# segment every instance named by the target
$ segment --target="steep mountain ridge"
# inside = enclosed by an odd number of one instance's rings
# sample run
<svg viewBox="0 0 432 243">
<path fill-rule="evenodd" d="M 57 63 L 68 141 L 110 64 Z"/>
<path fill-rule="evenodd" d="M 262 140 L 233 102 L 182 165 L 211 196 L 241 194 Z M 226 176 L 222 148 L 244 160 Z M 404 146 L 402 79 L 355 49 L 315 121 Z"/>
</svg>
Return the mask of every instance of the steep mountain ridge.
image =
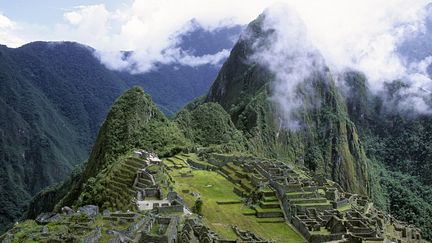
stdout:
<svg viewBox="0 0 432 243">
<path fill-rule="evenodd" d="M 71 205 L 76 205 L 95 204 L 102 206 L 104 200 L 97 200 L 95 195 L 86 190 L 96 190 L 96 184 L 99 181 L 91 182 L 93 177 L 99 180 L 107 179 L 99 175 L 115 163 L 123 156 L 135 148 L 147 148 L 148 150 L 155 151 L 164 156 L 170 155 L 182 150 L 184 146 L 189 144 L 175 124 L 168 120 L 163 113 L 159 111 L 150 98 L 141 88 L 134 87 L 123 94 L 114 104 L 101 128 L 89 158 L 78 181 L 73 183 L 72 188 L 66 196 L 59 202 L 57 207 Z"/>
<path fill-rule="evenodd" d="M 263 45 L 268 45 L 274 30 L 264 30 L 262 26 L 266 15 L 261 15 L 258 19 L 252 22 L 233 49 L 230 56 L 223 66 L 217 78 L 211 88 L 205 100 L 209 102 L 219 102 L 230 115 L 237 128 L 243 131 L 252 143 L 254 151 L 263 156 L 272 157 L 286 158 L 293 162 L 300 161 L 307 167 L 317 173 L 321 173 L 341 184 L 345 189 L 366 195 L 368 186 L 367 159 L 359 142 L 355 126 L 349 119 L 346 106 L 327 68 L 320 69 L 307 80 L 297 88 L 298 98 L 304 103 L 297 113 L 297 118 L 302 126 L 301 131 L 290 131 L 281 127 L 283 126 L 279 108 L 270 101 L 272 94 L 274 75 L 271 71 L 251 58 L 255 50 L 257 41 Z"/>
</svg>

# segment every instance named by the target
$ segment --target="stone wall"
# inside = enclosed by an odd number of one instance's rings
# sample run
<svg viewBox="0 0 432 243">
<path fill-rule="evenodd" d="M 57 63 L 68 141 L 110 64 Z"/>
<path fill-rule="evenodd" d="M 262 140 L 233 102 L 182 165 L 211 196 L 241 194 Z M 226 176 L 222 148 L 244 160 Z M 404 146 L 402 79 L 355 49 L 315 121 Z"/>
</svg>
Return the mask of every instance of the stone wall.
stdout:
<svg viewBox="0 0 432 243">
<path fill-rule="evenodd" d="M 139 243 L 147 243 L 151 242 L 156 243 L 173 243 L 177 242 L 177 229 L 179 222 L 179 218 L 177 217 L 159 217 L 155 220 L 157 224 L 161 224 L 166 225 L 167 229 L 163 235 L 155 235 L 148 233 L 151 229 L 148 229 L 149 231 L 145 231 L 141 232 L 141 236 L 139 240 Z M 155 225 L 151 226 L 154 227 L 158 227 Z"/>
<path fill-rule="evenodd" d="M 187 159 L 187 163 L 193 167 L 197 169 L 204 170 L 215 170 L 216 168 L 216 166 L 203 164 L 201 163 L 199 163 L 191 159 Z"/>
<path fill-rule="evenodd" d="M 345 206 L 349 204 L 349 199 L 345 198 L 344 199 L 334 202 L 333 201 L 333 206 L 335 209 Z"/>
<path fill-rule="evenodd" d="M 184 205 L 172 205 L 170 206 L 166 206 L 158 207 L 156 208 L 158 213 L 168 213 L 179 212 L 183 212 L 184 207 L 182 206 Z"/>
<path fill-rule="evenodd" d="M 219 154 L 213 153 L 208 160 L 209 163 L 218 167 L 222 167 L 223 166 L 229 162 L 235 160 L 235 157 L 230 155 Z"/>
</svg>

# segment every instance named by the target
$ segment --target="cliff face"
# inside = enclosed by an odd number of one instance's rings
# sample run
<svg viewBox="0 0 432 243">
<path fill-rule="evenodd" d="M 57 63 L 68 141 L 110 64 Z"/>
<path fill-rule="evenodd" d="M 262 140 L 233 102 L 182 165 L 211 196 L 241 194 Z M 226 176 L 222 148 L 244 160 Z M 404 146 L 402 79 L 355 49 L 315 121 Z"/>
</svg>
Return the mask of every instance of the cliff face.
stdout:
<svg viewBox="0 0 432 243">
<path fill-rule="evenodd" d="M 271 36 L 275 30 L 266 30 L 262 27 L 265 16 L 261 16 L 250 24 L 234 47 L 230 56 L 223 66 L 205 99 L 206 102 L 218 102 L 230 115 L 232 120 L 237 128 L 242 131 L 251 143 L 250 151 L 255 154 L 270 157 L 281 157 L 297 163 L 302 163 L 316 173 L 323 173 L 330 179 L 334 180 L 342 185 L 344 189 L 366 195 L 368 186 L 367 158 L 359 140 L 355 125 L 348 117 L 346 104 L 327 67 L 313 70 L 313 74 L 298 85 L 294 94 L 301 104 L 295 111 L 295 118 L 300 127 L 296 129 L 290 129 L 285 126 L 279 106 L 273 102 L 271 98 L 275 91 L 276 73 L 272 72 L 268 67 L 251 58 L 256 50 L 256 43 L 263 45 L 271 45 Z"/>
</svg>

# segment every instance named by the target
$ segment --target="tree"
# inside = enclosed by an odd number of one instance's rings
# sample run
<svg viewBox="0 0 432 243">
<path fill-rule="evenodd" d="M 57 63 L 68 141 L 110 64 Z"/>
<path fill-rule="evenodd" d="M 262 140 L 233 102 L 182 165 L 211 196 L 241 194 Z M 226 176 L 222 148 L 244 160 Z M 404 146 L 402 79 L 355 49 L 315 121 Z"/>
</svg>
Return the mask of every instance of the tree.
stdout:
<svg viewBox="0 0 432 243">
<path fill-rule="evenodd" d="M 197 214 L 202 215 L 202 211 L 203 201 L 202 202 L 201 198 L 198 198 L 195 202 L 195 203 L 192 209 L 192 212 Z"/>
</svg>

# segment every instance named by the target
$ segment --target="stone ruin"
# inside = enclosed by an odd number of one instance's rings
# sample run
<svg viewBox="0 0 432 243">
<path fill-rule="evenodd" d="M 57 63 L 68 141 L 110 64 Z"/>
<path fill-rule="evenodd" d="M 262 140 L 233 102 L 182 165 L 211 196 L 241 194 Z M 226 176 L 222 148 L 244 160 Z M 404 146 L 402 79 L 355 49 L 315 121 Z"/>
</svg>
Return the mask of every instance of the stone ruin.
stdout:
<svg viewBox="0 0 432 243">
<path fill-rule="evenodd" d="M 177 233 L 179 222 L 179 217 L 165 217 L 154 215 L 149 215 L 146 223 L 143 228 L 139 233 L 141 236 L 138 242 L 146 243 L 150 242 L 157 243 L 173 243 L 177 242 Z"/>
<path fill-rule="evenodd" d="M 201 243 L 205 243 L 222 242 L 218 235 L 200 222 L 200 220 L 196 218 L 189 218 L 191 219 L 186 219 L 183 227 L 181 230 L 179 238 L 179 242 L 182 243 L 197 242 Z M 231 242 L 229 241 L 222 241 L 225 242 Z"/>
<path fill-rule="evenodd" d="M 137 191 L 137 199 L 139 200 L 143 200 L 149 197 L 161 199 L 163 196 L 162 191 L 161 193 L 160 187 L 155 181 L 154 176 L 145 169 L 140 169 L 142 170 L 139 170 L 133 184 L 133 188 Z"/>
<path fill-rule="evenodd" d="M 391 217 L 387 217 L 380 211 L 375 208 L 368 198 L 345 192 L 339 184 L 327 180 L 321 175 L 313 176 L 297 173 L 293 167 L 279 161 L 263 160 L 252 157 L 238 157 L 233 159 L 234 163 L 228 162 L 230 160 L 220 161 L 220 173 L 229 180 L 240 187 L 234 188 L 234 192 L 243 197 L 248 197 L 251 191 L 268 187 L 274 192 L 263 192 L 268 196 L 274 195 L 278 198 L 277 202 L 267 202 L 261 198 L 260 207 L 275 207 L 274 215 L 262 215 L 257 210 L 257 217 L 276 217 L 278 206 L 282 209 L 282 217 L 293 226 L 308 242 L 325 242 L 329 241 L 352 242 L 382 242 L 386 239 L 390 239 L 395 242 L 424 242 L 421 237 L 421 231 L 413 226 L 404 224 Z M 390 235 L 385 225 L 390 225 L 393 229 Z M 244 178 L 248 179 L 252 187 L 245 182 Z"/>
<path fill-rule="evenodd" d="M 265 243 L 273 243 L 275 242 L 268 241 L 258 236 L 254 233 L 250 231 L 244 230 L 240 230 L 237 225 L 232 225 L 232 228 L 235 233 L 240 239 L 242 242 L 246 242 Z"/>
</svg>

